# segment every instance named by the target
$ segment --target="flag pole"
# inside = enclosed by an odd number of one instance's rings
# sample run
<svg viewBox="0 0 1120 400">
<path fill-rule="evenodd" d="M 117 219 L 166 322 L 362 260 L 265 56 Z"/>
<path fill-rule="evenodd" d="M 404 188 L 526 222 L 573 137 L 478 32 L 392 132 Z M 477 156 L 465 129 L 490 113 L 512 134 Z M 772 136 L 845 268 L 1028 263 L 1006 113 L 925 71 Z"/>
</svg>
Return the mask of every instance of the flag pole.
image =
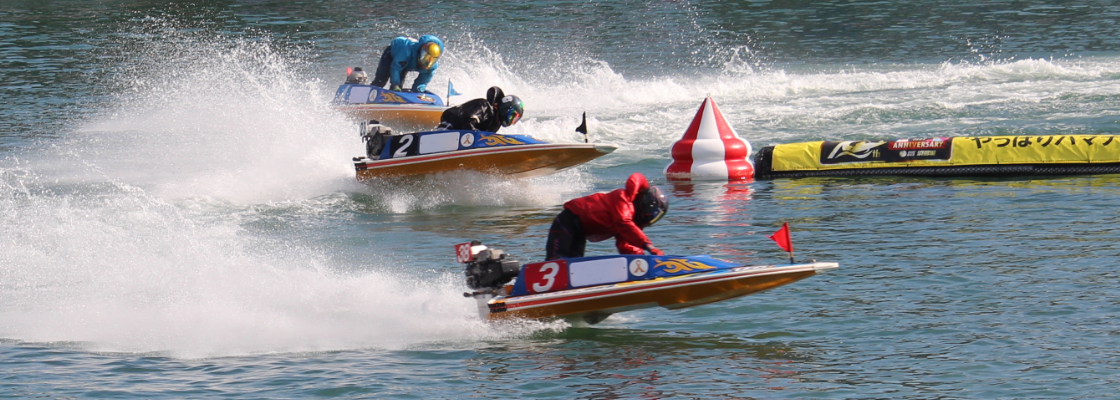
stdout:
<svg viewBox="0 0 1120 400">
<path fill-rule="evenodd" d="M 447 91 L 446 104 L 449 108 L 451 105 L 451 101 L 450 101 L 452 96 L 460 95 L 462 93 L 459 93 L 454 90 L 452 81 L 449 80 L 448 82 Z"/>
</svg>

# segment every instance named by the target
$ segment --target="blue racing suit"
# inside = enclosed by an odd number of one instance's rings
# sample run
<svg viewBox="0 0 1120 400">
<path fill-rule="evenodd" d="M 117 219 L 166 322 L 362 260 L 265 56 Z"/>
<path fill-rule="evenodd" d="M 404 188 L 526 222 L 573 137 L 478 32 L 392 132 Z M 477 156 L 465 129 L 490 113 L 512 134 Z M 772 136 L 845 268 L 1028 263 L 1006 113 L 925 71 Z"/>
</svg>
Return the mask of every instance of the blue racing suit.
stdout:
<svg viewBox="0 0 1120 400">
<path fill-rule="evenodd" d="M 409 71 L 418 71 L 419 74 L 413 83 L 412 91 L 422 92 L 426 90 L 426 86 L 431 80 L 433 74 L 439 64 L 438 59 L 429 69 L 421 70 L 418 66 L 419 51 L 422 45 L 433 42 L 440 46 L 444 50 L 444 44 L 439 38 L 433 35 L 424 35 L 417 40 L 402 36 L 394 39 L 388 47 L 384 50 L 372 84 L 374 86 L 383 87 L 387 81 L 393 86 L 400 86 L 405 75 Z"/>
</svg>

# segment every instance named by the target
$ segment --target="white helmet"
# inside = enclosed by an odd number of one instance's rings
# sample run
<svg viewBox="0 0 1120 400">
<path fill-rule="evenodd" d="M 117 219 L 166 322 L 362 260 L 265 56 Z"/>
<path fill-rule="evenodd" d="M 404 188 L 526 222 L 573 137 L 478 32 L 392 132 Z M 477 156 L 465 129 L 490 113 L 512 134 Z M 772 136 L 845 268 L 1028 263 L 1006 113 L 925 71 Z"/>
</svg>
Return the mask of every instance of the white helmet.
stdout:
<svg viewBox="0 0 1120 400">
<path fill-rule="evenodd" d="M 356 67 L 347 77 L 345 84 L 356 84 L 367 85 L 369 84 L 369 80 L 368 76 L 360 67 Z"/>
</svg>

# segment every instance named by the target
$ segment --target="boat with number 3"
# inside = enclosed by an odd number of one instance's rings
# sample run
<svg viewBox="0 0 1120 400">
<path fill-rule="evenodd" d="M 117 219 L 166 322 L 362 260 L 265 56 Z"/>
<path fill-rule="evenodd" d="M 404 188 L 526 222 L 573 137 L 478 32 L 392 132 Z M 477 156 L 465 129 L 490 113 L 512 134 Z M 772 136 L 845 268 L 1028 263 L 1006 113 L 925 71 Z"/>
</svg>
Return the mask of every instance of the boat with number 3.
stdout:
<svg viewBox="0 0 1120 400">
<path fill-rule="evenodd" d="M 562 319 L 596 324 L 614 313 L 661 306 L 668 309 L 681 309 L 745 296 L 793 283 L 838 267 L 837 263 L 826 262 L 768 265 L 743 265 L 704 256 L 615 255 L 561 259 L 521 265 L 502 251 L 489 249 L 477 241 L 456 245 L 456 260 L 465 264 L 466 284 L 475 291 L 463 295 L 477 300 L 481 317 L 487 321 L 514 318 L 543 319 Z"/>
</svg>

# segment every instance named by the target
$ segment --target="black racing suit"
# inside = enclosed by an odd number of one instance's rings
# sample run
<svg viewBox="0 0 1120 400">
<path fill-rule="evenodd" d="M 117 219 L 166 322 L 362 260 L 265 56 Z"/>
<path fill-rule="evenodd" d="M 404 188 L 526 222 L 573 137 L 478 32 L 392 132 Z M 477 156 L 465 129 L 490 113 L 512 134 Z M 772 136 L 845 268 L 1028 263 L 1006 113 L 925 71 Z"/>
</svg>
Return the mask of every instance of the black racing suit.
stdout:
<svg viewBox="0 0 1120 400">
<path fill-rule="evenodd" d="M 380 88 L 384 88 L 385 84 L 390 81 L 390 69 L 392 61 L 391 46 L 387 46 L 384 50 L 380 59 L 378 67 L 376 70 L 374 78 L 371 85 Z M 405 72 L 402 70 L 402 85 Z"/>
<path fill-rule="evenodd" d="M 580 217 L 573 212 L 565 208 L 554 220 L 548 234 L 546 246 L 546 261 L 563 258 L 584 257 L 587 240 Z"/>
<path fill-rule="evenodd" d="M 494 106 L 486 99 L 479 99 L 472 100 L 460 105 L 446 109 L 441 116 L 441 128 L 453 130 L 471 130 L 493 132 L 497 132 L 502 126 Z"/>
</svg>

